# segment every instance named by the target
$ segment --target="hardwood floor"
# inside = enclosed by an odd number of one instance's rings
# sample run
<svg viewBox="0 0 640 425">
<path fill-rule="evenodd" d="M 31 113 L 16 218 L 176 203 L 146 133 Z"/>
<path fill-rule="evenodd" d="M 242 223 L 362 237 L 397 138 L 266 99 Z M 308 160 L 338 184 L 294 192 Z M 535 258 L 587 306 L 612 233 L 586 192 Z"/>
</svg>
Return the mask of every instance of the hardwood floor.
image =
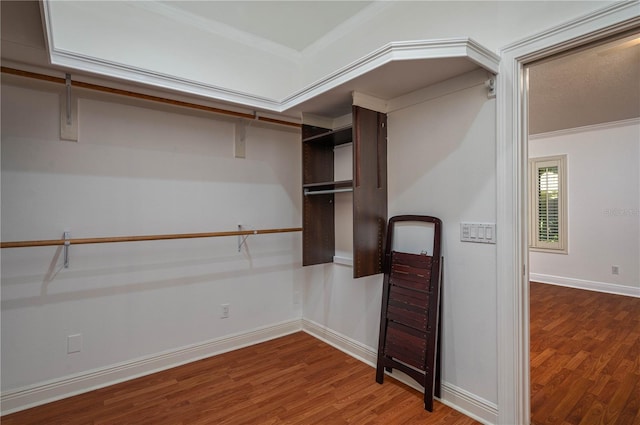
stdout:
<svg viewBox="0 0 640 425">
<path fill-rule="evenodd" d="M 1 425 L 54 424 L 155 424 L 329 424 L 433 424 L 468 425 L 478 423 L 436 401 L 433 414 L 425 411 L 420 393 L 392 379 L 386 379 L 383 385 L 375 384 L 375 369 L 300 331 L 295 334 L 63 400 L 2 417 Z M 624 425 L 640 425 L 640 299 L 592 292 L 531 282 L 531 392 L 532 424 L 585 425 L 611 424 Z"/>
<path fill-rule="evenodd" d="M 601 424 L 640 425 L 640 298 L 606 294 L 532 282 L 530 286 L 531 398 L 532 423 L 536 425 L 551 424 L 597 425 Z"/>
<path fill-rule="evenodd" d="M 291 335 L 95 391 L 2 417 L 2 425 L 52 424 L 139 424 L 194 424 L 386 424 L 430 424 L 469 425 L 477 422 L 436 401 L 432 414 L 424 410 L 422 394 L 392 379 L 385 379 L 383 386 L 375 383 L 375 369 L 300 331 Z"/>
</svg>

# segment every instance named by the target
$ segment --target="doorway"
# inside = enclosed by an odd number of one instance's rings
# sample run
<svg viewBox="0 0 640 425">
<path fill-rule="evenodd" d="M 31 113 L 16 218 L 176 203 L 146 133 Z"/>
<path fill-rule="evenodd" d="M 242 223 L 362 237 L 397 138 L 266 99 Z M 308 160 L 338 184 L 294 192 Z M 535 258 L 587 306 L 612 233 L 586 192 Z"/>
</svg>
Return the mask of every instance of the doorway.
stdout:
<svg viewBox="0 0 640 425">
<path fill-rule="evenodd" d="M 640 173 L 640 32 L 632 32 L 601 40 L 527 64 L 524 69 L 527 105 L 529 278 L 531 401 L 532 424 L 588 421 L 599 424 L 606 414 L 607 423 L 624 423 L 637 415 L 640 390 L 635 381 L 622 382 L 630 378 L 626 365 L 634 363 L 632 346 L 625 335 L 640 332 L 637 322 L 628 316 L 628 309 L 640 309 L 640 299 L 626 297 L 640 295 L 638 261 L 640 257 L 640 222 L 638 213 L 640 202 Z"/>
<path fill-rule="evenodd" d="M 497 193 L 497 246 L 498 364 L 498 389 L 499 423 L 530 424 L 529 337 L 528 251 L 527 236 L 526 159 L 527 146 L 525 104 L 523 100 L 524 65 L 528 63 L 636 28 L 640 27 L 640 17 L 637 12 L 637 3 L 616 3 L 594 13 L 503 48 L 498 82 Z"/>
</svg>

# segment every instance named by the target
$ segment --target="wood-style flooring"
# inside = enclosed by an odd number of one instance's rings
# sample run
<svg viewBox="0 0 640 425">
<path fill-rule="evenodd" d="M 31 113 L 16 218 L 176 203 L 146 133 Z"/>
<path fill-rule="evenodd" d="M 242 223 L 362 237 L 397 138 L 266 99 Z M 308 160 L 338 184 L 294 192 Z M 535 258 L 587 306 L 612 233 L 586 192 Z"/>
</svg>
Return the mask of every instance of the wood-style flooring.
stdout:
<svg viewBox="0 0 640 425">
<path fill-rule="evenodd" d="M 5 416 L 1 420 L 2 425 L 53 424 L 76 425 L 97 424 L 151 424 L 155 425 L 172 424 L 327 424 L 423 424 L 471 425 L 477 422 L 436 401 L 433 413 L 425 412 L 422 394 L 390 378 L 382 385 L 375 383 L 375 369 L 300 331 L 294 334 L 91 392 Z"/>
<path fill-rule="evenodd" d="M 531 282 L 530 287 L 530 344 L 532 424 L 587 425 L 609 424 L 626 425 L 640 425 L 640 298 L 613 295 Z"/>
<path fill-rule="evenodd" d="M 420 393 L 392 379 L 386 379 L 383 385 L 375 384 L 375 369 L 304 333 L 295 334 L 38 407 L 2 417 L 1 425 L 54 424 L 74 425 L 79 424 L 329 424 L 435 424 L 464 425 L 478 423 L 436 401 L 433 413 L 424 411 Z M 531 282 L 531 327 L 531 394 L 532 424 L 587 425 L 609 424 L 640 425 L 640 299 L 599 293 Z"/>
</svg>

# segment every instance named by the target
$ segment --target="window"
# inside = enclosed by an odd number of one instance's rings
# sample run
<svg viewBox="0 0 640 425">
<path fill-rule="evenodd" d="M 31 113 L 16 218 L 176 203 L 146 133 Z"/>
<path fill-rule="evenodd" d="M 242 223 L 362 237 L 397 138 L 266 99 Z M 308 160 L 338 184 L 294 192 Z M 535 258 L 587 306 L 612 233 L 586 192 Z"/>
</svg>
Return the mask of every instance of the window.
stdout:
<svg viewBox="0 0 640 425">
<path fill-rule="evenodd" d="M 567 253 L 567 213 L 566 190 L 566 155 L 551 157 L 529 159 L 530 181 L 530 232 L 529 245 L 531 249 L 562 253 Z"/>
</svg>

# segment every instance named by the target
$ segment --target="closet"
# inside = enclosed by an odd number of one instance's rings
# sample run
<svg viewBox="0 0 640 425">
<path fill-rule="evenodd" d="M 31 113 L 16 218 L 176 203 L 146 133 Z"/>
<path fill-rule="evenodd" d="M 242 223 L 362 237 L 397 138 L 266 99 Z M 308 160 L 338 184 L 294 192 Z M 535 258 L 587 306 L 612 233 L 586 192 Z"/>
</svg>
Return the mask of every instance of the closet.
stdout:
<svg viewBox="0 0 640 425">
<path fill-rule="evenodd" d="M 351 126 L 333 129 L 307 125 L 302 126 L 303 224 L 303 266 L 333 262 L 336 254 L 336 197 L 345 192 L 352 192 L 352 231 L 353 278 L 381 273 L 387 220 L 387 119 L 386 114 L 353 105 Z M 352 168 L 350 179 L 336 173 L 336 150 L 351 143 Z M 347 218 L 338 216 L 338 220 Z"/>
</svg>

